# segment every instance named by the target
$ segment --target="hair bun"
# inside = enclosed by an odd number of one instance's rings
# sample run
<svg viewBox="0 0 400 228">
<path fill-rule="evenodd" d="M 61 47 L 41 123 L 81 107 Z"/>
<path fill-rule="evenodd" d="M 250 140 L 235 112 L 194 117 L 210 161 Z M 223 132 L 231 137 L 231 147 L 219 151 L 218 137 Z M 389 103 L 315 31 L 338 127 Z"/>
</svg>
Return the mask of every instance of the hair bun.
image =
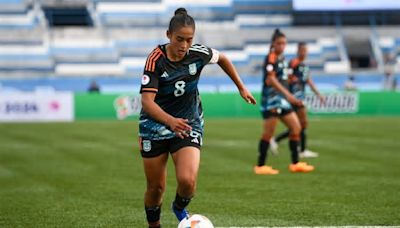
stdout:
<svg viewBox="0 0 400 228">
<path fill-rule="evenodd" d="M 187 15 L 187 10 L 186 9 L 181 7 L 181 8 L 176 9 L 174 15 L 180 15 L 178 14 Z"/>
</svg>

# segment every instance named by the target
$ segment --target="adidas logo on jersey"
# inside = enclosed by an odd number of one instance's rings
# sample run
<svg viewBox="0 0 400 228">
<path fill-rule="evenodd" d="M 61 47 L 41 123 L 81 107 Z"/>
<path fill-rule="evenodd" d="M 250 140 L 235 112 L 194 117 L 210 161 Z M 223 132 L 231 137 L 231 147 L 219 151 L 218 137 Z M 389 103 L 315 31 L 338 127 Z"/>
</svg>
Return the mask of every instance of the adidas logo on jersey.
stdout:
<svg viewBox="0 0 400 228">
<path fill-rule="evenodd" d="M 169 77 L 168 73 L 164 71 L 164 72 L 161 76 L 161 78 L 168 78 Z"/>
<path fill-rule="evenodd" d="M 197 144 L 200 144 L 199 140 L 197 139 L 199 138 L 194 138 L 190 141 Z"/>
</svg>

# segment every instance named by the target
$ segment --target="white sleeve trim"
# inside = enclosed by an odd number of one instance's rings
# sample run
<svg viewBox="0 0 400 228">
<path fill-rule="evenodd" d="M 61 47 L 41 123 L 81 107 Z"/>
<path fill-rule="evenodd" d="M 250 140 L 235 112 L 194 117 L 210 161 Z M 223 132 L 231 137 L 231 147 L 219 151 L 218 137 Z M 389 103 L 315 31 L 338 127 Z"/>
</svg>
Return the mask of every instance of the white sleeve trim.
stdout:
<svg viewBox="0 0 400 228">
<path fill-rule="evenodd" d="M 219 51 L 215 49 L 211 48 L 212 54 L 212 56 L 209 62 L 209 64 L 214 64 L 218 62 L 219 58 Z"/>
</svg>

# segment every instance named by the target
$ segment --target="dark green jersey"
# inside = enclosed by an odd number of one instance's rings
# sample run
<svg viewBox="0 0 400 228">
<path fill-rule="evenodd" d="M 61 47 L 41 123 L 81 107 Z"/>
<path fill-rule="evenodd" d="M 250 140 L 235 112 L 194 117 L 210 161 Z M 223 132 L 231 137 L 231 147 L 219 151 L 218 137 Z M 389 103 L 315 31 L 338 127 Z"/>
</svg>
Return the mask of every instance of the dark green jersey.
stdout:
<svg viewBox="0 0 400 228">
<path fill-rule="evenodd" d="M 291 105 L 287 101 L 283 95 L 273 87 L 270 83 L 269 73 L 274 71 L 275 76 L 278 80 L 285 88 L 289 89 L 288 78 L 288 65 L 283 56 L 278 56 L 274 53 L 270 53 L 266 56 L 263 68 L 263 84 L 261 102 L 261 111 L 283 108 L 284 109 L 290 109 Z"/>
<path fill-rule="evenodd" d="M 289 65 L 292 72 L 290 73 L 292 73 L 289 78 L 289 89 L 292 94 L 298 99 L 303 100 L 305 99 L 305 87 L 310 76 L 309 71 L 309 67 L 307 66 L 302 62 L 300 62 L 298 58 L 295 58 L 290 61 Z"/>
<path fill-rule="evenodd" d="M 142 83 L 140 93 L 149 92 L 156 93 L 155 102 L 166 112 L 174 117 L 188 119 L 193 131 L 202 134 L 203 130 L 202 125 L 202 115 L 201 104 L 197 87 L 200 75 L 203 67 L 212 61 L 215 50 L 199 44 L 196 44 L 191 47 L 186 55 L 181 61 L 175 62 L 170 61 L 166 56 L 166 45 L 161 45 L 154 49 L 148 57 L 142 79 Z M 152 140 L 161 140 L 175 137 L 175 134 L 165 125 L 153 119 L 146 113 L 142 110 L 140 115 L 139 134 L 141 137 Z"/>
</svg>

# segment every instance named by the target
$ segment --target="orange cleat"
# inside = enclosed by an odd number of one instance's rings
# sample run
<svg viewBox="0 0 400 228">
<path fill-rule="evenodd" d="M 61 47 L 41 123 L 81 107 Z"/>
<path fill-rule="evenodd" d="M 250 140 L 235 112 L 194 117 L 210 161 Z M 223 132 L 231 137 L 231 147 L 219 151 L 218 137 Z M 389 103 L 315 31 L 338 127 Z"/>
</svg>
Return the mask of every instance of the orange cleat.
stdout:
<svg viewBox="0 0 400 228">
<path fill-rule="evenodd" d="M 263 166 L 255 166 L 254 169 L 254 173 L 258 175 L 275 175 L 279 173 L 279 171 L 274 169 L 270 166 L 265 166 L 265 165 Z"/>
<path fill-rule="evenodd" d="M 289 170 L 294 173 L 297 172 L 307 173 L 312 171 L 314 170 L 314 166 L 310 165 L 306 164 L 308 163 L 303 162 L 299 162 L 295 164 L 290 164 L 289 166 Z"/>
</svg>

